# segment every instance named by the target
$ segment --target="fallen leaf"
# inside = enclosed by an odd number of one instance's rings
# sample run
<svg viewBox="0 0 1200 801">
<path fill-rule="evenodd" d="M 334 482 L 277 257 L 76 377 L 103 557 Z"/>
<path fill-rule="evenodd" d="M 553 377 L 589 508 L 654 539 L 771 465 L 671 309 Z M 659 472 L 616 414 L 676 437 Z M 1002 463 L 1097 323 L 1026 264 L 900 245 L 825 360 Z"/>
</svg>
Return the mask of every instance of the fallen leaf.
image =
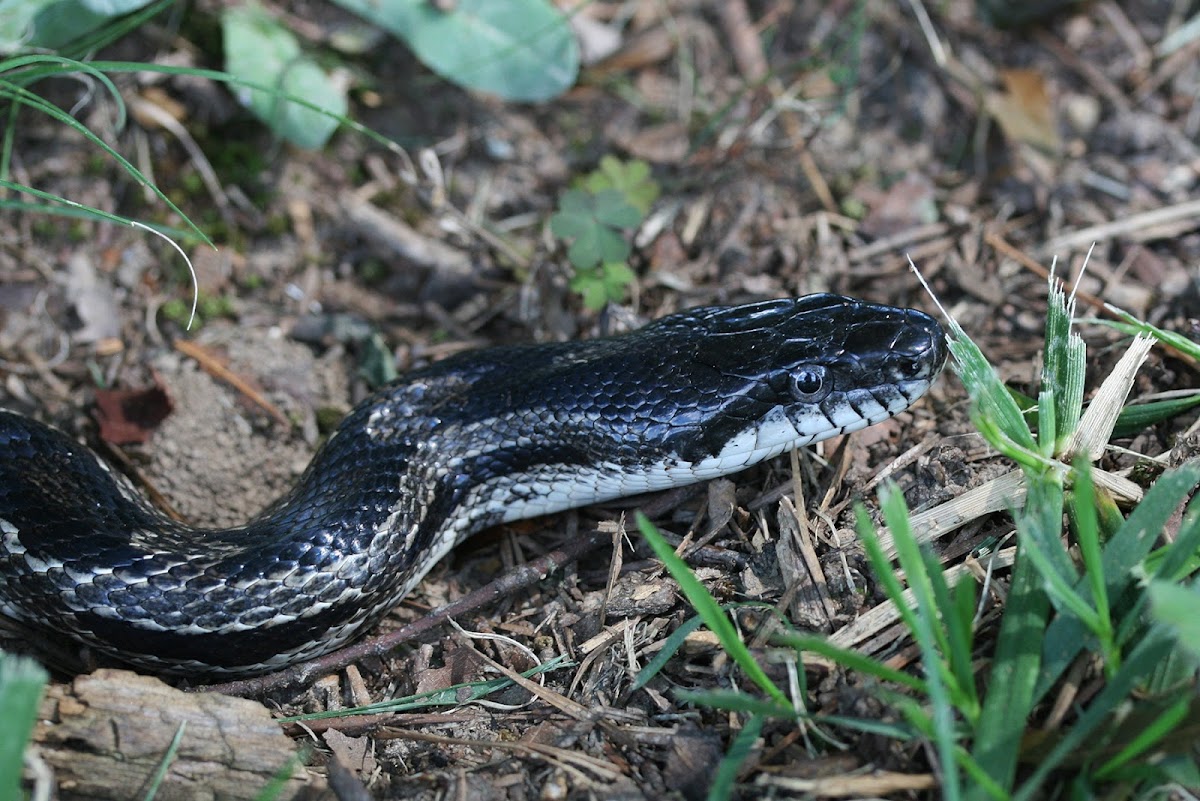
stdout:
<svg viewBox="0 0 1200 801">
<path fill-rule="evenodd" d="M 1001 70 L 1000 76 L 1005 88 L 1003 92 L 990 92 L 985 107 L 1011 142 L 1024 143 L 1053 154 L 1060 152 L 1062 146 L 1049 90 L 1042 73 L 1029 69 Z"/>
<path fill-rule="evenodd" d="M 173 404 L 165 388 L 158 384 L 148 388 L 124 390 L 98 389 L 95 394 L 95 407 L 93 416 L 99 427 L 99 435 L 103 441 L 116 445 L 137 444 L 146 442 L 157 428 L 173 410 Z"/>
<path fill-rule="evenodd" d="M 872 238 L 883 238 L 922 225 L 938 221 L 939 214 L 933 185 L 930 179 L 922 174 L 910 172 L 882 193 L 864 192 L 863 199 L 869 209 L 860 229 L 863 234 Z"/>
<path fill-rule="evenodd" d="M 367 738 L 363 737 L 350 737 L 338 730 L 332 728 L 325 731 L 322 737 L 338 761 L 345 767 L 364 777 L 369 776 L 374 772 L 376 764 L 373 751 Z"/>
</svg>

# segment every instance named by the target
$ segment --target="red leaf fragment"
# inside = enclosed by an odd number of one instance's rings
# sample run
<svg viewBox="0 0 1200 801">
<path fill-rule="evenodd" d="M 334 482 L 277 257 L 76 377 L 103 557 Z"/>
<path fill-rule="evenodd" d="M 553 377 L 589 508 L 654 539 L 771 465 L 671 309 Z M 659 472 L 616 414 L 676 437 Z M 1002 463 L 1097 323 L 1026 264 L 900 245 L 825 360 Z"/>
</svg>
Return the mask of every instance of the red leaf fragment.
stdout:
<svg viewBox="0 0 1200 801">
<path fill-rule="evenodd" d="M 116 445 L 138 444 L 146 442 L 157 428 L 173 409 L 173 404 L 165 388 L 156 384 L 150 387 L 138 389 L 100 389 L 96 391 L 93 416 L 99 427 L 99 436 L 106 442 Z"/>
</svg>

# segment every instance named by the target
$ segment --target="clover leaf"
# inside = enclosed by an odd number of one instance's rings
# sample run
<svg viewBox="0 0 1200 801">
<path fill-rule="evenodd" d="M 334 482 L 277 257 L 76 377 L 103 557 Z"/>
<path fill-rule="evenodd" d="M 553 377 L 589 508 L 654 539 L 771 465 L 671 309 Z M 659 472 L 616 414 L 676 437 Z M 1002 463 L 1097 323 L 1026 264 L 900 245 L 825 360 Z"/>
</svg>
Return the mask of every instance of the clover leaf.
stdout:
<svg viewBox="0 0 1200 801">
<path fill-rule="evenodd" d="M 568 258 L 578 270 L 609 262 L 623 262 L 630 252 L 630 247 L 622 233 L 624 229 L 633 228 L 641 222 L 642 214 L 627 202 L 620 191 L 609 189 L 594 194 L 583 190 L 571 189 L 560 198 L 559 212 L 551 217 L 550 228 L 554 235 L 564 239 L 574 239 L 568 250 Z"/>
</svg>

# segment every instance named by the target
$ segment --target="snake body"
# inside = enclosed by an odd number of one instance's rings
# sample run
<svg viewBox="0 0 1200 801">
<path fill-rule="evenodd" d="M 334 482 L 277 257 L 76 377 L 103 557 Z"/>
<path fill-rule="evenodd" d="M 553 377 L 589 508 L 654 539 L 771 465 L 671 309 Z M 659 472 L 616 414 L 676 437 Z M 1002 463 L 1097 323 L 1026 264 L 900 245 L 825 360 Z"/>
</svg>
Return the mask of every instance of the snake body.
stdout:
<svg viewBox="0 0 1200 801">
<path fill-rule="evenodd" d="M 876 423 L 905 409 L 926 391 L 947 357 L 939 323 L 921 313 L 827 294 L 737 306 L 700 308 L 669 316 L 629 334 L 586 341 L 502 347 L 464 353 L 411 372 L 372 395 L 348 414 L 292 490 L 243 527 L 199 530 L 172 521 L 149 505 L 95 454 L 56 430 L 16 413 L 0 411 L 0 611 L 36 629 L 68 636 L 100 652 L 150 670 L 193 675 L 246 675 L 274 669 L 336 649 L 380 619 L 457 543 L 486 526 L 726 475 L 799 446 Z"/>
</svg>

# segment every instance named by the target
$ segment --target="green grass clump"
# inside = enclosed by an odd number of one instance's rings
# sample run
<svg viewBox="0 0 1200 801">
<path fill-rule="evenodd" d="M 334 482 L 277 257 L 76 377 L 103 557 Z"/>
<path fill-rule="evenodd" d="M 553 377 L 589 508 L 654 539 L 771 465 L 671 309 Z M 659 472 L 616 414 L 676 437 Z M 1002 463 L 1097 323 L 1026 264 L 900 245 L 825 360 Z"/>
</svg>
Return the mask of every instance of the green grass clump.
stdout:
<svg viewBox="0 0 1200 801">
<path fill-rule="evenodd" d="M 886 485 L 879 495 L 886 532 L 877 532 L 863 508 L 858 508 L 858 533 L 875 574 L 920 657 L 913 672 L 896 670 L 882 661 L 784 627 L 770 641 L 799 661 L 804 653 L 820 655 L 873 681 L 878 695 L 893 711 L 894 723 L 807 713 L 803 672 L 789 693 L 771 681 L 739 636 L 730 618 L 644 517 L 638 525 L 698 613 L 688 631 L 703 622 L 755 688 L 680 694 L 690 702 L 741 713 L 746 721 L 717 772 L 709 799 L 731 798 L 737 773 L 754 752 L 746 740 L 757 738 L 766 720 L 783 721 L 816 732 L 832 726 L 930 744 L 941 798 L 972 800 L 1143 796 L 1178 786 L 1200 786 L 1196 750 L 1200 705 L 1196 701 L 1196 670 L 1200 663 L 1200 623 L 1195 613 L 1200 597 L 1200 500 L 1192 500 L 1167 543 L 1161 535 L 1200 482 L 1200 461 L 1163 473 L 1148 491 L 1094 466 L 1123 416 L 1123 402 L 1153 337 L 1170 337 L 1130 318 L 1122 329 L 1139 335 L 1087 407 L 1083 406 L 1086 347 L 1073 329 L 1073 303 L 1052 283 L 1041 385 L 1036 405 L 1024 409 L 962 329 L 951 320 L 950 346 L 955 369 L 972 399 L 972 421 L 991 445 L 1017 463 L 1019 474 L 1008 502 L 1016 527 L 1016 547 L 1009 586 L 995 636 L 978 636 L 979 590 L 969 575 L 956 583 L 925 544 L 932 534 L 915 525 L 898 490 Z M 1072 665 L 1085 672 L 1095 691 L 1075 700 L 1068 713 L 1043 729 L 1047 703 Z M 672 638 L 638 679 L 639 687 L 658 671 L 683 640 Z M 1134 504 L 1126 518 L 1115 501 Z M 1174 337 L 1173 347 L 1200 349 Z M 937 509 L 919 516 L 919 521 L 936 519 Z"/>
</svg>

